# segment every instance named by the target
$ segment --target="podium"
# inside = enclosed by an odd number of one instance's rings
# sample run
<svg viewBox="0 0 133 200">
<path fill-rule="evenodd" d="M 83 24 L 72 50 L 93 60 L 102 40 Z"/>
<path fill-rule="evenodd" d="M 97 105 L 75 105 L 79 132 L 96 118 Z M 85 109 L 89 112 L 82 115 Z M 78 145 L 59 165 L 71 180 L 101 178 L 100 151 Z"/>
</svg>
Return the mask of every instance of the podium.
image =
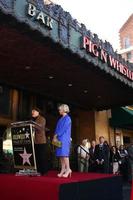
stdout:
<svg viewBox="0 0 133 200">
<path fill-rule="evenodd" d="M 37 173 L 36 159 L 35 156 L 34 143 L 35 129 L 40 127 L 39 126 L 39 125 L 33 121 L 21 121 L 19 122 L 11 123 L 11 127 L 12 143 L 13 148 L 14 164 L 14 168 L 19 170 L 20 171 L 15 174 L 18 175 L 39 175 L 39 173 Z"/>
</svg>

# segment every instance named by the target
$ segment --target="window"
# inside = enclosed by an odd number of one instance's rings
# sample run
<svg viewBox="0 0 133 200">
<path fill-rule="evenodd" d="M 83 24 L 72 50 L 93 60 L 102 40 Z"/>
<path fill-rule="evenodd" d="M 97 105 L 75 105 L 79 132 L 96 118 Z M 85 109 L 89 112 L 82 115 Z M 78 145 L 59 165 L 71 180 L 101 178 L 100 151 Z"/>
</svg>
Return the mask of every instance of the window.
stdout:
<svg viewBox="0 0 133 200">
<path fill-rule="evenodd" d="M 10 88 L 4 87 L 5 86 L 0 86 L 0 114 L 4 116 L 10 116 L 11 109 L 10 105 L 11 106 L 10 102 L 11 104 L 11 92 Z"/>
<path fill-rule="evenodd" d="M 36 107 L 38 107 L 43 113 L 44 115 L 46 108 L 46 104 L 43 96 L 37 95 L 36 98 Z"/>
<path fill-rule="evenodd" d="M 127 60 L 130 61 L 132 57 L 132 56 L 131 52 L 128 52 L 126 56 L 127 56 Z"/>
<path fill-rule="evenodd" d="M 125 37 L 124 40 L 124 47 L 125 49 L 130 47 L 131 45 L 130 41 L 130 37 Z"/>
<path fill-rule="evenodd" d="M 21 94 L 20 101 L 19 106 L 20 104 L 19 108 L 18 119 L 21 120 L 27 120 L 31 118 L 31 96 L 28 92 L 24 92 L 24 90 Z"/>
<path fill-rule="evenodd" d="M 127 136 L 123 136 L 123 140 L 124 144 L 130 144 L 131 140 L 131 138 Z"/>
</svg>

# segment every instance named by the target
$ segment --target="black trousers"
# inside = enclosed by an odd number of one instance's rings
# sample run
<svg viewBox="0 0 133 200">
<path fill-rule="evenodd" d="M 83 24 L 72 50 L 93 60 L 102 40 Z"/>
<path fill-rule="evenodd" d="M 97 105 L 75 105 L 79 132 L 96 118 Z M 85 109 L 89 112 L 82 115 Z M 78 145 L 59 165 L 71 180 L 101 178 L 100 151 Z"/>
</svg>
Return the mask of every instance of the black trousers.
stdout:
<svg viewBox="0 0 133 200">
<path fill-rule="evenodd" d="M 40 174 L 41 172 L 41 175 L 46 174 L 48 171 L 48 166 L 47 151 L 47 145 L 45 144 L 35 144 L 35 152 L 36 160 L 37 170 Z"/>
<path fill-rule="evenodd" d="M 96 167 L 96 172 L 101 173 L 105 173 L 105 174 L 109 173 L 109 164 L 105 162 L 106 163 L 101 164 L 103 165 L 98 165 L 97 163 Z"/>
</svg>

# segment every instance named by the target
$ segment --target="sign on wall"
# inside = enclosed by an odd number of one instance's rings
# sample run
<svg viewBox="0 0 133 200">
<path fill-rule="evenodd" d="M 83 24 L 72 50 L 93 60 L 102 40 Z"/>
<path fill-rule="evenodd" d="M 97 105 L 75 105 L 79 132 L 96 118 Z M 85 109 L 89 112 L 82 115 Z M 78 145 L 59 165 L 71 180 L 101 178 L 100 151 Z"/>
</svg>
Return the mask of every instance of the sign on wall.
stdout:
<svg viewBox="0 0 133 200">
<path fill-rule="evenodd" d="M 127 77 L 128 79 L 133 80 L 133 71 L 132 71 L 125 65 L 120 62 L 111 55 L 106 52 L 107 51 L 101 48 L 103 47 L 98 46 L 98 44 L 93 43 L 87 36 L 83 36 L 85 37 L 82 37 L 81 49 L 85 49 L 87 53 L 91 54 L 91 55 L 96 57 L 103 62 L 108 64 L 111 67 L 117 71 L 121 74 Z"/>
<path fill-rule="evenodd" d="M 44 12 L 37 10 L 36 6 L 30 3 L 28 3 L 28 8 L 27 12 L 28 16 L 31 16 L 29 17 L 33 18 L 33 20 L 37 21 L 41 24 L 50 29 L 54 28 L 53 27 L 53 22 L 52 18 L 44 13 Z"/>
</svg>

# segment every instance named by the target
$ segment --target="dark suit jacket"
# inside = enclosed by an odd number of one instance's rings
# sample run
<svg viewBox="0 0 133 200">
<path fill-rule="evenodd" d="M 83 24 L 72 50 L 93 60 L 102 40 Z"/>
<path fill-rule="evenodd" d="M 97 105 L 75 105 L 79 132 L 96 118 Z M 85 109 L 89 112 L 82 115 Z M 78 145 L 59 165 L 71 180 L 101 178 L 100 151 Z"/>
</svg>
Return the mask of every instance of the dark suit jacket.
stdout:
<svg viewBox="0 0 133 200">
<path fill-rule="evenodd" d="M 90 157 L 89 162 L 90 160 L 90 164 L 94 162 L 95 162 L 95 149 L 94 152 L 92 146 L 89 150 Z"/>
<path fill-rule="evenodd" d="M 103 144 L 102 149 L 99 144 L 97 146 L 96 144 L 95 150 L 94 157 L 95 155 L 95 160 L 97 160 L 101 161 L 103 159 L 105 162 L 109 162 L 109 158 L 110 152 L 109 147 L 105 144 Z"/>
</svg>

